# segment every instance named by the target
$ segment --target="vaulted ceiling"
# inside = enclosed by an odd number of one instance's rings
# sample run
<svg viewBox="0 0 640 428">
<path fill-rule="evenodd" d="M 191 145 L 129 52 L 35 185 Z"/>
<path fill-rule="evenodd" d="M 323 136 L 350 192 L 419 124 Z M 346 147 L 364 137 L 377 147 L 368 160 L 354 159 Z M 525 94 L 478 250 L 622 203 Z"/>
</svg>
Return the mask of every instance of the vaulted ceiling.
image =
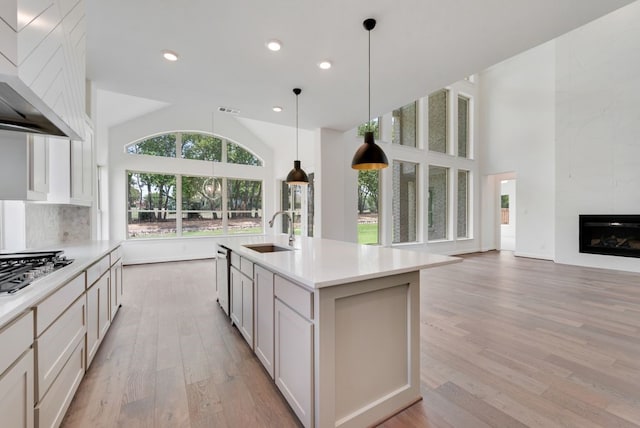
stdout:
<svg viewBox="0 0 640 428">
<path fill-rule="evenodd" d="M 300 86 L 300 126 L 306 128 L 325 127 L 340 130 L 349 129 L 367 120 L 367 34 L 362 25 L 364 18 L 373 17 L 379 21 L 372 33 L 372 115 L 382 114 L 446 85 L 567 32 L 631 2 L 627 0 L 298 0 L 110 0 L 87 2 L 87 29 L 88 77 L 101 89 L 168 103 L 204 106 L 214 111 L 219 105 L 238 109 L 241 117 L 288 125 L 295 124 L 295 98 L 291 89 Z M 179 61 L 170 64 L 160 56 L 163 48 L 179 53 Z M 279 39 L 284 47 L 278 52 L 270 52 L 264 45 L 270 39 Z M 316 65 L 325 58 L 334 62 L 331 70 L 322 70 Z M 285 110 L 279 114 L 272 111 L 274 105 L 282 106 Z"/>
</svg>

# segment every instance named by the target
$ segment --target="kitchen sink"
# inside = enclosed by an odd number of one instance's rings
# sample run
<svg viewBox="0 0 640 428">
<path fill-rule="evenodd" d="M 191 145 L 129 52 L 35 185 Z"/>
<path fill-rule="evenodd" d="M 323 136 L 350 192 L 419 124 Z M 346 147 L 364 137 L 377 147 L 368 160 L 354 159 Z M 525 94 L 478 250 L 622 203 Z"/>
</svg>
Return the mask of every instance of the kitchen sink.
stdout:
<svg viewBox="0 0 640 428">
<path fill-rule="evenodd" d="M 262 244 L 242 245 L 245 247 L 254 251 L 262 253 L 280 252 L 285 251 L 292 251 L 293 248 L 284 247 L 270 243 L 264 243 Z"/>
</svg>

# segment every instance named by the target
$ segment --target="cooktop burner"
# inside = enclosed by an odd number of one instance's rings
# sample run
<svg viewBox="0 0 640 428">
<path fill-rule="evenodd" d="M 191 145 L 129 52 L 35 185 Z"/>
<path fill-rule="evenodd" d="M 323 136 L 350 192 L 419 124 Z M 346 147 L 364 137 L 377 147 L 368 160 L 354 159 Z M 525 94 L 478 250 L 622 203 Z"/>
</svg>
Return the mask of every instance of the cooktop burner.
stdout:
<svg viewBox="0 0 640 428">
<path fill-rule="evenodd" d="M 45 251 L 43 252 L 30 252 L 6 254 L 0 254 L 0 295 L 12 294 L 32 283 L 36 279 L 72 263 L 73 259 L 68 259 L 62 255 L 64 251 Z"/>
</svg>

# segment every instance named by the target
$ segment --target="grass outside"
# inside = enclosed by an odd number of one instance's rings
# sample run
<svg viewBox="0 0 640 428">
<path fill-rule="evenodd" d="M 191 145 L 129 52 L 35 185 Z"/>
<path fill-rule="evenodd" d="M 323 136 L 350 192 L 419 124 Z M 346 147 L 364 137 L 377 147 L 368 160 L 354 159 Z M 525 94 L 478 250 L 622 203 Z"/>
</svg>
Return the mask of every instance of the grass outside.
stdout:
<svg viewBox="0 0 640 428">
<path fill-rule="evenodd" d="M 379 242 L 378 237 L 378 223 L 358 223 L 358 244 L 376 244 Z"/>
</svg>

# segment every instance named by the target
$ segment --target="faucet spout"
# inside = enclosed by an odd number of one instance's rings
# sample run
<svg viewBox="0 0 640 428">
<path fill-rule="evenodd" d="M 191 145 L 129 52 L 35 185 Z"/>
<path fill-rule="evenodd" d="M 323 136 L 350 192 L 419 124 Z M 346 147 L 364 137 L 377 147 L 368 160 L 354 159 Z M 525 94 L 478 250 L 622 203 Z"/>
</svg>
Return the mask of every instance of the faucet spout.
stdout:
<svg viewBox="0 0 640 428">
<path fill-rule="evenodd" d="M 277 216 L 281 214 L 287 217 L 289 221 L 289 226 L 290 231 L 289 236 L 289 245 L 292 247 L 295 239 L 293 221 L 292 215 L 290 212 L 283 210 L 276 212 L 268 222 L 270 227 L 272 228 L 274 224 L 274 222 Z"/>
</svg>

